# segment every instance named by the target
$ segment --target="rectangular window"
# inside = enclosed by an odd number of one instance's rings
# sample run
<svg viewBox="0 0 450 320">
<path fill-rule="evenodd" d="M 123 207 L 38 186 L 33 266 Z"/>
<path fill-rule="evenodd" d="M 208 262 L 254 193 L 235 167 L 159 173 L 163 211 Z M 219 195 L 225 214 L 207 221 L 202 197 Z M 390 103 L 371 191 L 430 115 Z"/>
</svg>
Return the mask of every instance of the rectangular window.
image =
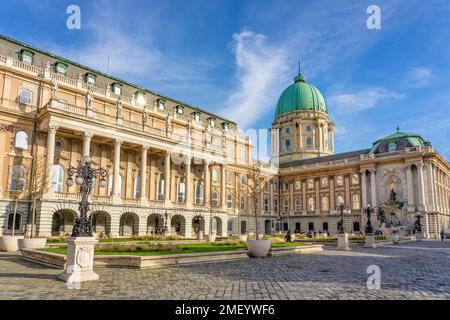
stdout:
<svg viewBox="0 0 450 320">
<path fill-rule="evenodd" d="M 31 91 L 27 89 L 21 89 L 19 99 L 19 103 L 22 104 L 31 105 L 32 103 L 32 98 L 33 94 L 32 91 Z"/>
<path fill-rule="evenodd" d="M 22 50 L 20 57 L 21 57 L 21 61 L 26 64 L 32 65 L 33 63 L 33 58 L 34 54 L 31 52 L 24 50 Z"/>
<path fill-rule="evenodd" d="M 66 76 L 67 70 L 67 65 L 58 62 L 58 63 L 55 64 L 55 71 L 56 73 L 61 75 Z"/>
</svg>

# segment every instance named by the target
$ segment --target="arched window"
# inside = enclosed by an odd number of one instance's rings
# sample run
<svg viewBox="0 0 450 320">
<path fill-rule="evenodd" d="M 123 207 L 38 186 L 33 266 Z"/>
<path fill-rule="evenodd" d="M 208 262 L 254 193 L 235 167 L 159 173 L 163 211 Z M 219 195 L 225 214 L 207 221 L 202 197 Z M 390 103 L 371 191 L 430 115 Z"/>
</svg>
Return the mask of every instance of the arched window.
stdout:
<svg viewBox="0 0 450 320">
<path fill-rule="evenodd" d="M 359 210 L 361 208 L 360 203 L 360 198 L 358 194 L 353 194 L 352 199 L 352 206 L 354 210 Z"/>
<path fill-rule="evenodd" d="M 110 175 L 109 180 L 109 195 L 112 196 L 113 194 L 113 175 Z M 118 184 L 118 194 L 121 195 L 122 193 L 122 177 L 123 176 L 119 175 Z"/>
<path fill-rule="evenodd" d="M 137 175 L 134 181 L 134 197 L 135 199 L 140 197 L 141 193 L 141 177 Z"/>
<path fill-rule="evenodd" d="M 27 173 L 25 167 L 21 165 L 16 165 L 11 168 L 10 178 L 9 189 L 12 191 L 23 191 L 25 190 Z"/>
<path fill-rule="evenodd" d="M 298 197 L 295 202 L 295 210 L 296 212 L 300 212 L 302 210 L 301 205 L 301 201 Z"/>
<path fill-rule="evenodd" d="M 164 187 L 165 183 L 164 179 L 160 179 L 158 182 L 157 189 L 157 199 L 160 200 L 164 200 Z"/>
<path fill-rule="evenodd" d="M 184 182 L 180 182 L 178 186 L 178 199 L 177 199 L 179 203 L 184 203 L 185 199 L 185 184 Z"/>
<path fill-rule="evenodd" d="M 216 169 L 212 169 L 211 174 L 213 183 L 214 182 L 218 182 L 218 173 Z"/>
<path fill-rule="evenodd" d="M 214 191 L 211 196 L 211 202 L 212 206 L 218 206 L 219 202 L 218 200 L 219 198 L 218 192 Z"/>
<path fill-rule="evenodd" d="M 240 198 L 240 209 L 243 210 L 245 209 L 245 198 L 246 197 L 242 196 Z"/>
<path fill-rule="evenodd" d="M 315 202 L 314 198 L 309 198 L 308 201 L 308 209 L 310 212 L 315 211 Z"/>
<path fill-rule="evenodd" d="M 322 210 L 325 211 L 329 210 L 329 201 L 328 197 L 323 197 L 322 200 Z"/>
<path fill-rule="evenodd" d="M 203 204 L 203 186 L 199 184 L 198 184 L 196 188 L 196 204 L 198 205 Z"/>
<path fill-rule="evenodd" d="M 338 195 L 336 199 L 336 205 L 338 205 L 344 203 L 344 198 L 342 197 L 344 196 Z"/>
<path fill-rule="evenodd" d="M 232 194 L 230 193 L 228 193 L 227 198 L 227 208 L 231 209 L 233 204 L 232 198 Z"/>
<path fill-rule="evenodd" d="M 58 165 L 53 165 L 52 172 L 52 182 L 51 180 L 52 187 L 52 191 L 55 192 L 63 192 L 64 184 L 64 169 L 61 165 L 57 164 Z"/>
<path fill-rule="evenodd" d="M 241 186 L 242 188 L 245 184 L 245 176 L 244 175 L 240 175 L 240 177 L 239 177 Z"/>
<path fill-rule="evenodd" d="M 21 230 L 22 224 L 22 214 L 17 212 L 16 213 L 15 226 L 15 230 Z M 12 230 L 13 222 L 14 218 L 14 214 L 13 213 L 9 213 L 8 215 L 7 224 L 7 228 L 8 230 Z"/>
<path fill-rule="evenodd" d="M 291 141 L 290 139 L 286 139 L 285 142 L 285 149 L 288 151 L 292 150 L 291 149 Z"/>
<path fill-rule="evenodd" d="M 15 140 L 14 144 L 15 148 L 24 149 L 28 149 L 29 142 L 29 138 L 27 133 L 24 131 L 18 131 L 15 136 Z"/>
<path fill-rule="evenodd" d="M 232 184 L 233 182 L 233 176 L 234 176 L 232 172 L 228 172 L 227 175 L 227 182 L 228 184 Z"/>
</svg>

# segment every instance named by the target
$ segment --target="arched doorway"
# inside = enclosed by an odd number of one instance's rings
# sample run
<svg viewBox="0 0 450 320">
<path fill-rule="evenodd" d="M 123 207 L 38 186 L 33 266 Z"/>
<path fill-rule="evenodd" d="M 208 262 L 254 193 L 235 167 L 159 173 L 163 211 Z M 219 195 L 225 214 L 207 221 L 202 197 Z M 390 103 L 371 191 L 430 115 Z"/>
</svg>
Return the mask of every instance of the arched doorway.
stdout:
<svg viewBox="0 0 450 320">
<path fill-rule="evenodd" d="M 150 235 L 154 235 L 161 234 L 164 226 L 164 219 L 162 215 L 154 213 L 155 214 L 150 214 L 147 219 L 147 234 Z"/>
<path fill-rule="evenodd" d="M 270 235 L 272 232 L 272 224 L 270 220 L 265 220 L 265 233 L 266 235 Z"/>
<path fill-rule="evenodd" d="M 212 232 L 218 234 L 216 235 L 222 236 L 222 219 L 219 217 L 214 217 L 211 222 L 212 224 L 211 228 Z"/>
<path fill-rule="evenodd" d="M 193 234 L 197 235 L 199 231 L 205 231 L 205 221 L 203 217 L 201 216 L 195 216 L 192 220 L 192 230 Z"/>
<path fill-rule="evenodd" d="M 111 219 L 110 215 L 106 212 L 102 211 L 98 211 L 96 212 L 95 212 L 91 215 L 92 219 L 92 231 L 97 234 L 97 236 L 103 235 L 110 236 Z"/>
<path fill-rule="evenodd" d="M 171 220 L 171 234 L 175 234 L 178 236 L 186 236 L 186 225 L 185 218 L 181 215 L 174 215 Z"/>
<path fill-rule="evenodd" d="M 121 216 L 120 223 L 120 233 L 119 231 L 120 236 L 133 236 L 138 235 L 139 229 L 138 230 L 139 224 L 139 218 L 136 213 L 125 213 Z"/>
<path fill-rule="evenodd" d="M 71 210 L 58 210 L 53 214 L 52 219 L 52 224 L 51 235 L 58 237 L 63 236 L 70 235 L 73 229 L 74 223 L 77 216 L 76 212 Z"/>
</svg>

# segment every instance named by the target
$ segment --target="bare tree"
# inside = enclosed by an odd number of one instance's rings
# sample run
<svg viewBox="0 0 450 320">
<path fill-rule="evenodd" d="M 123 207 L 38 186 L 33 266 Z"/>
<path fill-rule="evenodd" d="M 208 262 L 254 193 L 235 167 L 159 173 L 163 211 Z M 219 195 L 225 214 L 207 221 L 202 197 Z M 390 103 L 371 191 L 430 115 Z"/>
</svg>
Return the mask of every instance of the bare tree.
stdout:
<svg viewBox="0 0 450 320">
<path fill-rule="evenodd" d="M 11 173 L 9 190 L 13 200 L 13 218 L 12 225 L 11 230 L 12 228 L 12 236 L 16 235 L 15 234 L 15 230 L 17 211 L 17 204 L 21 194 L 25 191 L 26 177 L 26 173 L 24 167 L 21 165 L 16 165 L 12 168 Z"/>
<path fill-rule="evenodd" d="M 249 213 L 254 215 L 255 221 L 255 239 L 259 241 L 259 231 L 258 218 L 260 215 L 260 204 L 259 202 L 261 193 L 263 193 L 265 188 L 266 182 L 270 179 L 262 174 L 261 166 L 253 165 L 248 169 L 247 174 L 247 183 L 246 188 L 241 189 L 239 185 L 238 190 L 240 190 L 241 196 L 244 196 L 248 203 Z"/>
</svg>

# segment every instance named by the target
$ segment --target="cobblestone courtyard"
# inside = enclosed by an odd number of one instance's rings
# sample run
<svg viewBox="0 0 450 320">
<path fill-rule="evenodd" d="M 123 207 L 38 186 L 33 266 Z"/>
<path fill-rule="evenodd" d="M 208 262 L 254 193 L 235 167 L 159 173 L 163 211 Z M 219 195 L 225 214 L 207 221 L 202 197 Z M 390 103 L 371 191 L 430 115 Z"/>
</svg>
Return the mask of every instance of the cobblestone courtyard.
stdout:
<svg viewBox="0 0 450 320">
<path fill-rule="evenodd" d="M 323 253 L 293 255 L 269 258 L 161 268 L 140 270 L 130 269 L 96 268 L 96 272 L 101 276 L 99 281 L 81 284 L 81 289 L 68 289 L 65 283 L 57 280 L 57 275 L 62 271 L 22 260 L 17 256 L 0 254 L 0 299 L 450 299 L 450 242 L 424 241 L 372 249 L 365 249 L 359 246 L 354 246 L 352 252 L 342 252 L 328 246 Z M 371 275 L 366 273 L 368 265 L 378 265 L 381 270 L 381 290 L 367 290 L 366 285 L 367 278 Z"/>
</svg>

